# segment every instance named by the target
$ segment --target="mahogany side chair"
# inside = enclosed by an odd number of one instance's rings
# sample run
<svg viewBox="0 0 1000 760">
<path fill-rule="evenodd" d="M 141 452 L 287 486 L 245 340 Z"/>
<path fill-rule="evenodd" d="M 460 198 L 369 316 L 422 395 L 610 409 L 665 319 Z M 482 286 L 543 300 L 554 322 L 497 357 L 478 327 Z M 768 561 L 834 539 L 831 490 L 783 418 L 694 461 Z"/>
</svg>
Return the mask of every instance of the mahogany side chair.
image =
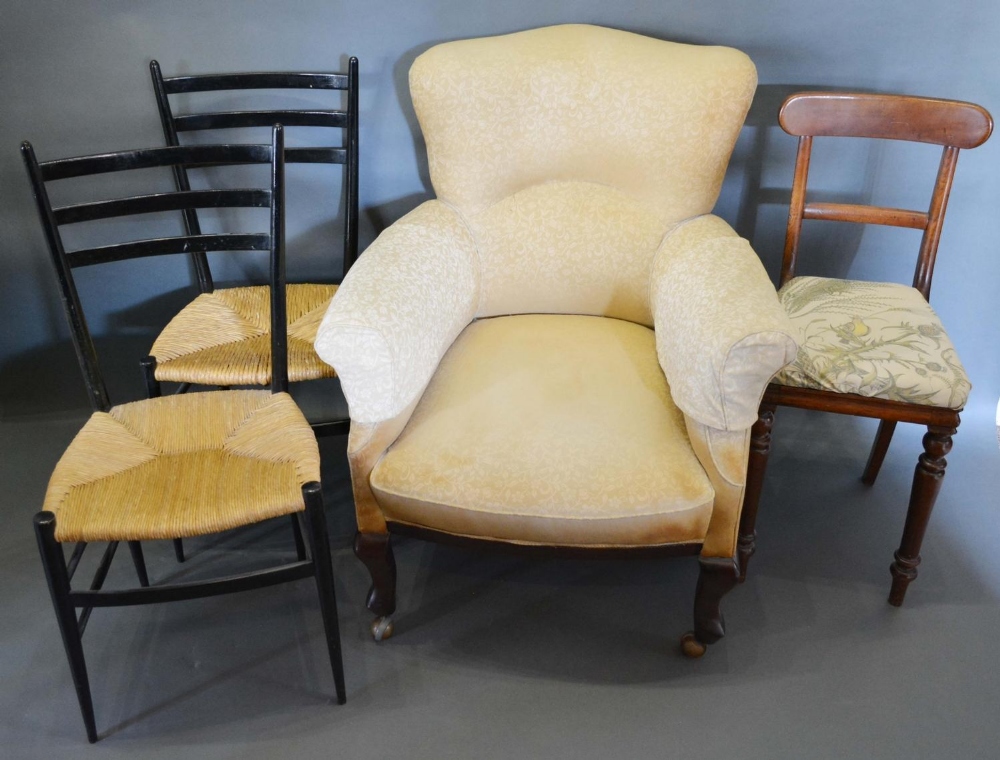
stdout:
<svg viewBox="0 0 1000 760">
<path fill-rule="evenodd" d="M 875 482 L 898 421 L 928 426 L 913 481 L 902 538 L 890 569 L 893 578 L 888 603 L 901 606 L 909 584 L 916 578 L 922 540 L 945 473 L 946 461 L 971 385 L 946 331 L 928 302 L 936 256 L 959 151 L 979 146 L 989 138 L 993 127 L 991 115 L 982 107 L 965 102 L 896 95 L 814 92 L 791 95 L 780 108 L 779 125 L 799 140 L 778 296 L 801 335 L 798 356 L 766 389 L 752 436 L 747 495 L 740 528 L 739 549 L 742 579 L 755 548 L 754 521 L 771 443 L 771 431 L 776 407 L 785 406 L 880 419 L 880 425 L 862 480 L 869 486 Z M 808 202 L 805 195 L 814 137 L 878 138 L 941 145 L 943 150 L 928 212 L 867 205 Z M 917 229 L 923 231 L 912 286 L 795 275 L 803 220 L 831 220 Z"/>
<path fill-rule="evenodd" d="M 285 321 L 283 132 L 275 126 L 271 145 L 166 147 L 39 162 L 27 141 L 21 148 L 94 413 L 59 460 L 49 483 L 42 510 L 33 519 L 43 566 L 90 743 L 98 739 L 82 639 L 92 609 L 185 600 L 255 589 L 310 577 L 316 582 L 338 702 L 346 701 L 333 579 L 321 487 L 318 445 L 308 423 L 287 392 L 287 347 Z M 194 251 L 270 251 L 271 387 L 267 389 L 212 391 L 167 396 L 112 406 L 74 280 L 74 269 L 143 257 Z M 282 516 L 299 517 L 304 511 L 312 553 L 278 566 L 201 581 L 149 585 L 140 541 L 209 534 Z M 251 189 L 169 192 L 53 206 L 46 186 L 53 182 L 126 170 L 235 163 L 271 165 L 270 186 Z M 78 223 L 197 207 L 269 209 L 270 223 L 267 233 L 202 234 L 128 241 L 71 251 L 64 249 L 62 227 Z M 139 588 L 102 589 L 118 544 L 127 541 L 140 578 Z M 71 588 L 71 581 L 88 542 L 108 542 L 92 583 L 84 590 Z M 64 554 L 64 544 L 76 544 L 68 563 Z"/>
<path fill-rule="evenodd" d="M 350 58 L 347 73 L 298 73 L 276 72 L 193 75 L 164 77 L 156 60 L 149 65 L 165 141 L 170 146 L 179 146 L 182 133 L 269 127 L 277 122 L 287 127 L 329 128 L 342 133 L 342 139 L 334 146 L 286 148 L 286 163 L 344 165 L 343 277 L 358 256 L 358 58 Z M 266 286 L 216 288 L 205 253 L 197 250 L 191 254 L 200 294 L 177 314 L 153 343 L 149 358 L 143 365 L 151 398 L 159 394 L 161 381 L 228 387 L 262 385 L 270 383 L 269 338 Z M 292 382 L 336 376 L 332 368 L 317 357 L 312 345 L 320 321 L 338 285 L 334 284 L 296 283 L 288 285 L 288 374 Z M 346 108 L 325 109 L 214 111 L 174 113 L 171 96 L 228 91 L 248 92 L 248 97 L 263 97 L 254 91 L 328 90 L 339 105 L 344 91 Z M 313 422 L 316 435 L 347 434 L 349 418 Z M 197 209 L 183 208 L 184 224 L 189 235 L 200 235 L 202 226 Z M 183 165 L 173 168 L 178 191 L 191 190 L 189 172 Z M 336 210 L 335 199 L 327 203 Z"/>
</svg>

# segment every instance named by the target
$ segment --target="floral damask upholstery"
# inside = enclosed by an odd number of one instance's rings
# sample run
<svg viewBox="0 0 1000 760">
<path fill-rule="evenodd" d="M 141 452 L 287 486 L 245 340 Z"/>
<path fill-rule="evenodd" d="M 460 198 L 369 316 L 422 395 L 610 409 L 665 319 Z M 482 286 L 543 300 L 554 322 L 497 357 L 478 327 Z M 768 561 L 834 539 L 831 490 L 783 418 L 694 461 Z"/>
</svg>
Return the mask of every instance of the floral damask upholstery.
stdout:
<svg viewBox="0 0 1000 760">
<path fill-rule="evenodd" d="M 915 288 L 898 284 L 811 277 L 795 277 L 779 291 L 780 300 L 800 334 L 800 347 L 795 361 L 780 372 L 776 379 L 781 384 L 797 387 L 822 389 L 924 405 L 960 409 L 964 407 L 972 386 L 939 317 Z"/>
<path fill-rule="evenodd" d="M 337 370 L 353 419 L 348 447 L 360 533 L 386 534 L 389 523 L 404 523 L 445 533 L 519 543 L 576 546 L 702 545 L 702 557 L 733 558 L 746 474 L 750 429 L 766 384 L 796 353 L 795 333 L 757 256 L 723 219 L 710 215 L 755 88 L 756 70 L 744 53 L 727 48 L 677 44 L 592 26 L 570 25 L 439 45 L 418 57 L 410 72 L 410 89 L 427 147 L 430 174 L 436 195 L 384 231 L 345 277 L 317 333 L 316 352 Z"/>
</svg>

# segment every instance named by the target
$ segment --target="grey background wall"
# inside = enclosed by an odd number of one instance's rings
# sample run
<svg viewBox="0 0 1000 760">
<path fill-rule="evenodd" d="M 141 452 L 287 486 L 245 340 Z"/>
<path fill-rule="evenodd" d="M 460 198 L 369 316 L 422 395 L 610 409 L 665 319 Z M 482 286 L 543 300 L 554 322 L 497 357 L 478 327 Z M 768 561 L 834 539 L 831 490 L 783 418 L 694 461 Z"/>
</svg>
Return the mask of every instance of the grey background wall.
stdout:
<svg viewBox="0 0 1000 760">
<path fill-rule="evenodd" d="M 6 2 L 0 14 L 0 414 L 5 418 L 83 408 L 86 403 L 17 149 L 21 139 L 32 139 L 41 158 L 160 144 L 161 138 L 147 72 L 149 59 L 158 58 L 167 73 L 254 70 L 341 70 L 350 54 L 361 58 L 362 248 L 386 225 L 431 195 L 421 140 L 408 98 L 405 75 L 414 56 L 437 42 L 566 22 L 596 23 L 683 42 L 732 45 L 749 53 L 759 69 L 760 87 L 730 168 L 717 211 L 753 242 L 773 278 L 777 277 L 795 145 L 775 124 L 778 104 L 798 88 L 855 88 L 974 100 L 1000 116 L 1000 79 L 997 75 L 1000 6 L 993 0 L 961 0 L 950 5 L 923 0 L 842 0 L 836 4 L 814 0 L 725 0 L 638 2 L 515 0 L 498 4 L 463 0 L 291 0 L 281 3 L 252 0 L 173 0 L 169 2 Z M 1000 393 L 1000 328 L 996 297 L 999 281 L 1000 137 L 961 158 L 941 248 L 932 301 L 948 327 L 975 384 L 968 414 L 990 415 Z M 148 345 L 156 323 L 190 295 L 187 264 L 178 261 L 154 267 L 143 261 L 120 265 L 119 278 L 85 271 L 80 283 L 99 334 L 129 323 L 125 338 L 101 342 L 111 371 L 123 380 L 122 392 L 139 394 L 135 358 Z M 915 208 L 925 208 L 938 158 L 937 148 L 871 143 L 846 150 L 836 145 L 819 146 L 814 165 L 815 186 L 826 194 Z M 909 281 L 918 241 L 917 233 L 813 223 L 806 236 L 805 273 Z M 330 172 L 307 170 L 297 176 L 289 200 L 294 212 L 289 224 L 292 278 L 334 278 L 339 269 L 336 230 L 323 203 L 339 198 L 340 182 Z M 221 279 L 259 275 L 258 263 L 242 261 L 224 266 Z"/>
</svg>

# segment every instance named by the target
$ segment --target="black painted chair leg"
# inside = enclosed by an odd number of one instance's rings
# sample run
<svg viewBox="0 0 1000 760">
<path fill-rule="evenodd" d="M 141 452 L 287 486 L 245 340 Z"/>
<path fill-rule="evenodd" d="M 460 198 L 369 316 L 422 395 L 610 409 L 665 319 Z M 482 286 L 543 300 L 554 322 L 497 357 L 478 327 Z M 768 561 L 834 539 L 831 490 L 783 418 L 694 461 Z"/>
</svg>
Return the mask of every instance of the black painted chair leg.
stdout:
<svg viewBox="0 0 1000 760">
<path fill-rule="evenodd" d="M 50 512 L 39 512 L 34 519 L 34 527 L 44 570 L 70 668 L 89 742 L 94 743 L 98 739 L 89 681 L 75 609 L 70 600 L 70 583 L 61 547 L 55 539 L 55 516 Z"/>
<path fill-rule="evenodd" d="M 297 560 L 302 561 L 306 559 L 306 550 L 300 523 L 298 514 L 292 514 L 290 517 L 296 551 Z"/>
<path fill-rule="evenodd" d="M 316 582 L 336 691 L 338 704 L 345 704 L 346 694 L 339 627 L 329 543 L 321 486 L 319 482 L 312 482 L 302 486 L 309 528 L 309 535 Z"/>
<path fill-rule="evenodd" d="M 129 541 L 128 544 L 133 563 L 137 574 L 140 586 L 145 587 L 149 587 L 149 581 L 142 548 L 140 541 Z"/>
<path fill-rule="evenodd" d="M 175 557 L 177 562 L 181 563 L 185 562 L 185 556 L 183 542 L 182 538 L 176 538 L 172 540 Z"/>
<path fill-rule="evenodd" d="M 739 565 L 735 558 L 703 558 L 699 558 L 700 572 L 696 590 L 694 609 L 694 631 L 684 635 L 682 642 L 682 648 L 685 655 L 694 658 L 702 656 L 709 645 L 713 644 L 725 636 L 725 624 L 721 609 L 721 599 L 739 582 L 740 572 Z"/>
</svg>

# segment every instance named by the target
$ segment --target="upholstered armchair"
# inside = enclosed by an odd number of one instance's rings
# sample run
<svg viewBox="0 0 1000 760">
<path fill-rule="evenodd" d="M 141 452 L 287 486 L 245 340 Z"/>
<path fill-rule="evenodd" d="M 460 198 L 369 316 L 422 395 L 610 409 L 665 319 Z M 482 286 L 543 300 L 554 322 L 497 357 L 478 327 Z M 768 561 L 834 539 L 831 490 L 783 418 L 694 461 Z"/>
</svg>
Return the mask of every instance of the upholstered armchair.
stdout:
<svg viewBox="0 0 1000 760">
<path fill-rule="evenodd" d="M 373 577 L 368 603 L 377 640 L 391 634 L 396 572 L 389 536 L 395 532 L 453 543 L 517 545 L 521 550 L 579 555 L 700 554 L 694 630 L 683 638 L 686 654 L 698 656 L 724 633 L 718 600 L 737 582 L 736 545 L 748 460 L 749 432 L 767 381 L 796 355 L 792 329 L 756 253 L 723 220 L 710 214 L 757 82 L 754 65 L 736 49 L 675 44 L 606 28 L 569 25 L 438 45 L 417 58 L 410 71 L 410 92 L 423 133 L 436 200 L 427 201 L 383 232 L 344 280 L 318 331 L 316 350 L 336 369 L 351 410 L 349 453 L 359 532 L 354 549 Z"/>
</svg>

